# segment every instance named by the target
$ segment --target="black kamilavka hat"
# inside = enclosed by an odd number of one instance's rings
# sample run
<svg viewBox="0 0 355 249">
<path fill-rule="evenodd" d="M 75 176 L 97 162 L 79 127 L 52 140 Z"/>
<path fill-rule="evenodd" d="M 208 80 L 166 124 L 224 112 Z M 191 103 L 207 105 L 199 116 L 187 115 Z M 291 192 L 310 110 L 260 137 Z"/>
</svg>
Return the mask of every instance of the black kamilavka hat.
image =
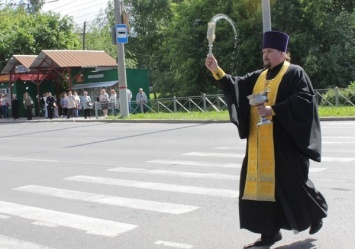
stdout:
<svg viewBox="0 0 355 249">
<path fill-rule="evenodd" d="M 278 50 L 286 53 L 288 44 L 289 36 L 285 33 L 277 31 L 268 31 L 264 33 L 263 44 L 263 49 L 266 48 L 270 48 Z"/>
</svg>

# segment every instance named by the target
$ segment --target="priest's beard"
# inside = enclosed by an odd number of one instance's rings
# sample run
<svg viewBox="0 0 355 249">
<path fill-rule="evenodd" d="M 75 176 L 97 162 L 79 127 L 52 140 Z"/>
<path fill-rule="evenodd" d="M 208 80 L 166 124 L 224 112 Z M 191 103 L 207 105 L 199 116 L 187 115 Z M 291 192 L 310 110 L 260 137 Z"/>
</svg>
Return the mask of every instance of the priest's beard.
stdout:
<svg viewBox="0 0 355 249">
<path fill-rule="evenodd" d="M 271 68 L 271 64 L 269 60 L 265 60 L 264 63 L 264 68 L 266 69 L 270 69 Z"/>
</svg>

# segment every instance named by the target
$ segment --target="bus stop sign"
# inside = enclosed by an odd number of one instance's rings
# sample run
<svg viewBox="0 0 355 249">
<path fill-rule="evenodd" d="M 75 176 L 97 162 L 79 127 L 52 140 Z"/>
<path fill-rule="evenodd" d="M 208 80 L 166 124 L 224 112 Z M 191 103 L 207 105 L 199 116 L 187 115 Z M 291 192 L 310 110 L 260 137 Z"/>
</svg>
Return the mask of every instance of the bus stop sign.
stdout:
<svg viewBox="0 0 355 249">
<path fill-rule="evenodd" d="M 116 24 L 116 39 L 117 43 L 128 43 L 128 42 L 127 25 L 125 24 Z"/>
</svg>

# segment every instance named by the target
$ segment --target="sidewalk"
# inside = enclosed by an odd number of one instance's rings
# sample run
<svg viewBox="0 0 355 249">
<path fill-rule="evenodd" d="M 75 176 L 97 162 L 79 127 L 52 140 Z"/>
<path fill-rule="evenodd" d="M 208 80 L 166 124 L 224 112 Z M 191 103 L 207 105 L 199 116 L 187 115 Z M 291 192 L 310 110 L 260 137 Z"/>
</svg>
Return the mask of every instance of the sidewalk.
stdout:
<svg viewBox="0 0 355 249">
<path fill-rule="evenodd" d="M 137 119 L 108 119 L 101 116 L 97 118 L 93 117 L 90 119 L 84 119 L 84 117 L 70 118 L 71 119 L 57 117 L 51 120 L 43 117 L 35 117 L 31 120 L 27 120 L 27 117 L 21 117 L 16 120 L 11 119 L 13 118 L 7 119 L 0 119 L 0 123 L 25 123 L 48 122 L 106 122 L 129 123 L 229 123 L 229 120 L 172 120 L 174 119 L 166 120 L 159 120 Z M 350 116 L 348 117 L 321 117 L 319 121 L 355 121 L 355 116 Z"/>
</svg>

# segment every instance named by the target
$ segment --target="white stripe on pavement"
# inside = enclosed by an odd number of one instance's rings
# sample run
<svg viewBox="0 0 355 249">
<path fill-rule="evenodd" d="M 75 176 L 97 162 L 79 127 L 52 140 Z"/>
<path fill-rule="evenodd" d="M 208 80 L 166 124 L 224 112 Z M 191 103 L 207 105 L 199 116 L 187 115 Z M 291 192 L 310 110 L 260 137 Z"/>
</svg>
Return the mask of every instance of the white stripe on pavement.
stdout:
<svg viewBox="0 0 355 249">
<path fill-rule="evenodd" d="M 322 142 L 322 144 L 355 144 L 355 142 L 350 142 L 344 141 L 338 142 L 330 141 L 332 142 L 328 141 L 330 142 Z"/>
<path fill-rule="evenodd" d="M 213 153 L 195 152 L 190 152 L 182 155 L 192 156 L 211 157 L 217 157 L 236 158 L 244 158 L 244 155 L 240 154 L 228 153 Z M 355 160 L 355 158 L 349 158 L 331 157 L 322 157 L 322 161 L 325 162 L 350 162 Z"/>
<path fill-rule="evenodd" d="M 119 167 L 117 168 L 107 170 L 110 171 L 120 172 L 131 173 L 137 173 L 146 174 L 161 175 L 176 176 L 190 178 L 214 179 L 217 180 L 235 180 L 239 177 L 235 175 L 221 174 L 204 173 L 190 172 L 169 171 L 167 170 L 152 170 L 141 168 L 131 168 Z"/>
<path fill-rule="evenodd" d="M 245 156 L 244 154 L 228 153 L 214 153 L 196 152 L 192 152 L 183 154 L 185 156 L 193 156 L 210 157 L 218 157 L 235 158 L 244 158 Z"/>
<path fill-rule="evenodd" d="M 0 213 L 16 216 L 27 219 L 35 220 L 35 222 L 41 221 L 42 222 L 46 222 L 55 225 L 73 228 L 86 231 L 86 233 L 110 237 L 114 237 L 120 234 L 132 230 L 138 226 L 130 224 L 116 222 L 83 216 L 45 209 L 29 206 L 6 202 L 0 201 Z"/>
<path fill-rule="evenodd" d="M 74 191 L 62 189 L 46 187 L 34 185 L 27 186 L 16 188 L 13 190 L 23 191 L 32 193 L 69 199 L 90 202 L 105 204 L 124 207 L 157 212 L 175 214 L 180 214 L 189 212 L 197 209 L 200 207 L 193 206 L 168 203 L 154 201 L 150 201 L 127 198 L 112 196 L 102 195 L 85 192 Z"/>
<path fill-rule="evenodd" d="M 25 241 L 16 239 L 9 237 L 1 235 L 0 236 L 0 248 L 3 249 L 54 249 L 52 248 L 51 248 L 40 245 Z"/>
<path fill-rule="evenodd" d="M 0 213 L 0 219 L 8 219 L 12 217 L 5 215 L 1 215 Z"/>
<path fill-rule="evenodd" d="M 346 158 L 330 157 L 323 157 L 321 158 L 322 162 L 348 162 L 355 161 L 355 158 Z"/>
<path fill-rule="evenodd" d="M 0 157 L 0 160 L 3 161 L 7 161 L 24 162 L 46 162 L 53 163 L 57 163 L 60 161 L 54 160 L 50 160 L 38 159 L 22 158 L 3 157 Z"/>
<path fill-rule="evenodd" d="M 233 168 L 239 168 L 241 167 L 238 163 L 238 165 L 235 163 L 215 163 L 207 162 L 189 161 L 182 161 L 176 160 L 178 161 L 170 160 L 163 160 L 157 159 L 159 160 L 148 161 L 148 163 L 155 163 L 173 165 L 184 165 L 193 166 L 212 167 Z"/>
<path fill-rule="evenodd" d="M 309 171 L 314 173 L 326 170 L 328 168 L 310 168 Z"/>
<path fill-rule="evenodd" d="M 160 241 L 157 241 L 153 244 L 160 245 L 169 247 L 185 249 L 190 249 L 194 247 L 191 245 L 184 244 L 180 243 L 164 241 L 158 240 Z"/>
<path fill-rule="evenodd" d="M 110 185 L 130 187 L 154 190 L 172 192 L 176 192 L 190 194 L 194 194 L 211 196 L 215 196 L 231 198 L 238 198 L 238 192 L 234 190 L 224 189 L 208 188 L 192 186 L 175 185 L 171 184 L 167 184 L 152 182 L 147 182 L 127 180 L 110 178 L 106 178 L 87 176 L 83 176 L 79 175 L 73 177 L 65 178 L 65 180 L 77 181 L 82 182 L 94 183 Z"/>
</svg>

